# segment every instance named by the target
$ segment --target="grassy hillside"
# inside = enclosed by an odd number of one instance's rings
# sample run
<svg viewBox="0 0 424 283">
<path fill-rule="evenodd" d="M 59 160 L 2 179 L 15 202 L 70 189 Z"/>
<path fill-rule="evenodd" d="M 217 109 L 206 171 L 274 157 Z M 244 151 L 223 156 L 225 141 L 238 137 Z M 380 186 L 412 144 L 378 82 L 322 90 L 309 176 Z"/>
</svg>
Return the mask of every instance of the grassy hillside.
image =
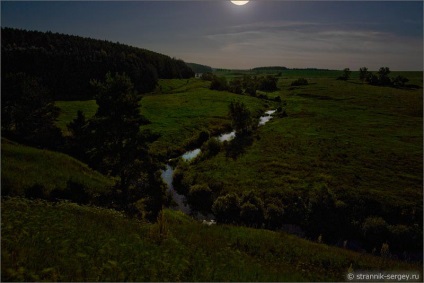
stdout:
<svg viewBox="0 0 424 283">
<path fill-rule="evenodd" d="M 77 117 L 78 110 L 82 111 L 87 119 L 95 115 L 98 107 L 95 100 L 88 100 L 84 101 L 56 101 L 54 105 L 60 109 L 60 114 L 56 123 L 56 124 L 62 131 L 63 135 L 69 135 L 68 131 L 67 126 L 71 121 Z"/>
<path fill-rule="evenodd" d="M 228 157 L 228 149 L 224 149 L 217 155 L 185 167 L 183 185 L 190 187 L 196 184 L 215 184 L 222 181 L 223 189 L 217 194 L 224 195 L 231 192 L 239 193 L 253 191 L 267 203 L 279 199 L 285 208 L 286 222 L 303 225 L 308 230 L 311 223 L 304 223 L 315 217 L 323 219 L 315 220 L 314 238 L 320 234 L 335 241 L 363 237 L 364 241 L 368 239 L 364 232 L 365 218 L 379 216 L 389 225 L 401 225 L 407 229 L 416 229 L 415 236 L 397 235 L 393 226 L 384 229 L 392 229 L 393 235 L 381 233 L 373 244 L 369 243 L 369 251 L 374 244 L 378 248 L 387 240 L 400 251 L 413 242 L 419 247 L 413 249 L 420 253 L 420 231 L 422 231 L 423 139 L 422 73 L 401 73 L 409 76 L 410 83 L 420 87 L 401 89 L 363 84 L 357 79 L 346 81 L 317 76 L 308 77 L 309 85 L 294 88 L 290 84 L 294 79 L 280 78 L 279 83 L 280 90 L 268 96 L 278 95 L 285 101 L 288 117 L 276 118 L 257 130 L 252 146 L 244 148 L 244 153 L 234 158 Z M 335 207 L 325 217 L 317 211 L 311 213 L 310 200 L 315 198 L 321 188 L 325 188 L 334 200 Z M 330 216 L 333 221 L 339 221 L 339 225 L 324 225 Z M 341 225 L 348 226 L 356 233 L 345 233 Z"/>
<path fill-rule="evenodd" d="M 114 180 L 106 177 L 99 173 L 91 169 L 85 164 L 65 154 L 24 146 L 2 138 L 1 151 L 2 156 L 1 163 L 2 195 L 6 192 L 13 195 L 23 195 L 26 189 L 33 187 L 35 185 L 41 185 L 44 189 L 44 193 L 48 194 L 54 189 L 65 189 L 69 180 L 82 185 L 91 193 L 98 193 L 103 192 L 114 184 Z"/>
<path fill-rule="evenodd" d="M 162 136 L 151 146 L 152 152 L 165 157 L 168 153 L 177 151 L 182 152 L 192 141 L 197 139 L 201 131 L 208 131 L 212 133 L 220 132 L 230 126 L 230 121 L 227 116 L 228 110 L 228 106 L 232 100 L 238 100 L 245 103 L 254 115 L 259 115 L 260 111 L 270 107 L 270 102 L 247 96 L 243 96 L 225 92 L 214 91 L 209 89 L 210 82 L 205 81 L 198 79 L 178 80 L 180 79 L 161 79 L 155 93 L 143 96 L 141 103 L 141 113 L 152 123 L 142 128 L 148 129 Z M 57 124 L 66 135 L 67 133 L 66 125 L 76 117 L 78 110 L 83 110 L 87 118 L 95 114 L 97 106 L 93 100 L 88 101 L 57 101 L 55 105 L 62 109 Z"/>
<path fill-rule="evenodd" d="M 163 89 L 172 90 L 172 93 L 148 95 L 143 98 L 141 102 L 141 113 L 147 117 L 152 123 L 145 128 L 161 134 L 161 138 L 156 142 L 152 146 L 153 151 L 164 155 L 167 151 L 173 151 L 184 146 L 191 140 L 196 139 L 202 130 L 207 130 L 212 133 L 222 131 L 230 125 L 230 121 L 228 117 L 228 107 L 231 101 L 236 100 L 244 102 L 254 115 L 259 115 L 260 111 L 269 107 L 268 102 L 253 97 L 237 95 L 232 93 L 209 90 L 209 83 L 198 79 L 191 79 L 184 84 L 182 81 L 168 80 L 161 80 L 160 85 Z"/>
<path fill-rule="evenodd" d="M 421 266 L 366 255 L 307 241 L 282 233 L 223 225 L 207 226 L 194 221 L 179 212 L 165 211 L 163 220 L 153 225 L 127 219 L 115 211 L 66 203 L 53 204 L 16 198 L 2 199 L 1 207 L 2 249 L 2 281 L 187 281 L 344 281 L 349 267 L 355 270 L 394 271 L 399 270 L 421 272 Z"/>
<path fill-rule="evenodd" d="M 227 183 L 229 190 L 278 190 L 282 187 L 295 189 L 306 188 L 310 184 L 325 183 L 337 189 L 386 193 L 388 198 L 415 202 L 422 194 L 422 90 L 403 90 L 392 88 L 371 86 L 354 82 L 344 82 L 331 79 L 315 78 L 310 80 L 310 85 L 302 87 L 290 87 L 290 81 L 281 80 L 279 95 L 287 102 L 288 117 L 275 119 L 258 129 L 259 138 L 247 152 L 237 160 L 228 160 L 223 152 L 215 158 L 192 167 L 193 171 L 201 172 L 207 178 L 220 179 Z M 261 178 L 256 177 L 261 171 Z"/>
</svg>

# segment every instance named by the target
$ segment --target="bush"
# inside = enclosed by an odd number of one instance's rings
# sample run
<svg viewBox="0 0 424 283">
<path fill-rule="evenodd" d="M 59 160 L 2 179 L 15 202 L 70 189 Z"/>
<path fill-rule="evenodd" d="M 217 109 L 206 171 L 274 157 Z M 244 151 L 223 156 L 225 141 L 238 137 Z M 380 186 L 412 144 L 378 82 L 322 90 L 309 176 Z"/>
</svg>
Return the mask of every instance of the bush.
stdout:
<svg viewBox="0 0 424 283">
<path fill-rule="evenodd" d="M 233 93 L 240 94 L 244 93 L 243 92 L 242 86 L 242 82 L 241 80 L 236 78 L 236 79 L 231 80 L 229 84 L 229 91 Z"/>
<path fill-rule="evenodd" d="M 387 241 L 389 237 L 388 232 L 388 226 L 386 222 L 383 218 L 379 217 L 370 217 L 366 218 L 362 225 L 362 231 L 364 238 L 368 244 L 372 246 L 369 247 L 377 247 L 381 246 L 382 243 Z"/>
<path fill-rule="evenodd" d="M 266 213 L 267 227 L 270 229 L 277 229 L 281 227 L 283 222 L 284 209 L 281 204 L 280 206 L 279 206 L 275 204 L 269 204 L 267 208 Z"/>
<path fill-rule="evenodd" d="M 341 80 L 345 80 L 345 81 L 349 79 L 350 77 L 351 72 L 349 68 L 345 68 L 343 71 L 343 74 L 339 77 L 336 79 Z"/>
<path fill-rule="evenodd" d="M 201 150 L 202 152 L 202 156 L 206 157 L 211 157 L 216 155 L 220 152 L 221 148 L 221 144 L 217 138 L 211 138 L 202 146 Z"/>
<path fill-rule="evenodd" d="M 268 76 L 260 78 L 258 90 L 270 92 L 278 90 L 277 86 L 277 82 L 278 80 L 276 77 L 269 75 Z"/>
<path fill-rule="evenodd" d="M 190 183 L 188 179 L 185 175 L 186 163 L 180 163 L 174 171 L 173 175 L 172 184 L 176 192 L 180 194 L 187 195 L 189 191 Z"/>
<path fill-rule="evenodd" d="M 203 73 L 201 77 L 202 80 L 208 81 L 212 81 L 214 77 L 214 75 L 212 73 L 208 72 L 207 73 Z"/>
<path fill-rule="evenodd" d="M 296 80 L 291 83 L 291 86 L 297 86 L 308 85 L 308 81 L 304 78 L 300 78 Z"/>
<path fill-rule="evenodd" d="M 209 131 L 205 130 L 203 130 L 197 135 L 193 135 L 189 141 L 187 142 L 186 147 L 191 148 L 197 148 L 199 147 L 205 142 L 209 139 L 210 135 Z"/>
<path fill-rule="evenodd" d="M 67 200 L 80 204 L 86 204 L 90 201 L 91 197 L 90 196 L 86 191 L 86 189 L 84 185 L 79 183 L 72 180 L 68 180 L 67 183 L 67 187 L 64 189 L 55 189 L 50 193 L 50 197 L 53 201 L 62 200 Z"/>
<path fill-rule="evenodd" d="M 254 205 L 249 202 L 242 204 L 240 211 L 240 218 L 243 224 L 249 226 L 256 227 L 260 227 L 264 220 L 263 210 L 262 212 L 258 207 Z"/>
<path fill-rule="evenodd" d="M 391 85 L 391 81 L 388 75 L 389 75 L 391 71 L 390 70 L 388 67 L 381 67 L 378 72 L 378 76 L 379 84 L 384 86 L 389 85 Z"/>
<path fill-rule="evenodd" d="M 224 223 L 238 223 L 240 214 L 240 199 L 235 193 L 231 193 L 224 196 L 218 197 L 213 204 L 212 210 L 216 218 L 217 222 Z"/>
<path fill-rule="evenodd" d="M 260 227 L 264 223 L 265 219 L 265 214 L 264 203 L 261 198 L 256 195 L 253 191 L 251 191 L 243 194 L 241 202 L 242 204 L 240 212 L 240 218 L 242 222 L 246 225 L 256 227 Z"/>
<path fill-rule="evenodd" d="M 204 184 L 200 184 L 202 185 L 195 185 L 191 187 L 190 188 L 188 196 L 187 195 L 188 202 L 193 210 L 200 211 L 198 212 L 206 213 L 210 212 L 212 205 L 212 192 L 208 185 Z"/>
<path fill-rule="evenodd" d="M 210 89 L 213 90 L 223 91 L 228 89 L 228 86 L 227 81 L 225 77 L 220 77 L 214 76 L 211 82 L 211 84 Z"/>
<path fill-rule="evenodd" d="M 379 79 L 376 75 L 372 73 L 368 73 L 367 78 L 366 76 L 366 80 L 369 84 L 374 85 L 378 85 L 379 83 Z"/>
<path fill-rule="evenodd" d="M 392 79 L 392 83 L 394 87 L 404 87 L 405 85 L 409 80 L 406 78 L 402 76 L 398 76 Z"/>
<path fill-rule="evenodd" d="M 31 199 L 43 199 L 45 198 L 44 187 L 43 185 L 39 184 L 35 184 L 25 189 L 25 197 Z"/>
</svg>

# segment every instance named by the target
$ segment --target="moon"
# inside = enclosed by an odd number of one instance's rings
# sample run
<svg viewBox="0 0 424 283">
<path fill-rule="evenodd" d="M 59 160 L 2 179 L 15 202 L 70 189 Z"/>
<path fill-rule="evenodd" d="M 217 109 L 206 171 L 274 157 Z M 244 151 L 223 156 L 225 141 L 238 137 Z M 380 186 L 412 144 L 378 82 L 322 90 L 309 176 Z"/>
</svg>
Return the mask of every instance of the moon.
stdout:
<svg viewBox="0 0 424 283">
<path fill-rule="evenodd" d="M 248 1 L 233 0 L 231 2 L 236 5 L 244 5 L 248 3 L 250 1 L 246 0 Z"/>
</svg>

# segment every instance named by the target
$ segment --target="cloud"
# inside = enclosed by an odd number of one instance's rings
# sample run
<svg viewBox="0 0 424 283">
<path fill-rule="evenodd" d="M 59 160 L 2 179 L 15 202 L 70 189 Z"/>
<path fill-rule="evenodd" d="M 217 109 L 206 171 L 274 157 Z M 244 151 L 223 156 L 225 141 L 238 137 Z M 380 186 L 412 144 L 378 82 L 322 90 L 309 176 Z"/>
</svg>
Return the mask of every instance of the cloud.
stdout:
<svg viewBox="0 0 424 283">
<path fill-rule="evenodd" d="M 274 57 L 274 65 L 276 59 L 281 59 L 283 65 L 291 61 L 296 68 L 299 64 L 311 67 L 313 63 L 320 67 L 341 68 L 349 63 L 354 64 L 351 68 L 360 68 L 357 66 L 369 66 L 373 68 L 384 65 L 396 64 L 392 69 L 401 69 L 409 65 L 417 69 L 422 68 L 422 38 L 404 36 L 372 28 L 371 24 L 362 27 L 356 23 L 321 23 L 294 21 L 276 21 L 274 22 L 260 22 L 234 26 L 209 34 L 204 37 L 210 46 L 214 46 L 215 52 L 226 58 L 236 56 L 248 59 L 256 65 L 263 65 L 260 60 L 269 60 Z"/>
</svg>

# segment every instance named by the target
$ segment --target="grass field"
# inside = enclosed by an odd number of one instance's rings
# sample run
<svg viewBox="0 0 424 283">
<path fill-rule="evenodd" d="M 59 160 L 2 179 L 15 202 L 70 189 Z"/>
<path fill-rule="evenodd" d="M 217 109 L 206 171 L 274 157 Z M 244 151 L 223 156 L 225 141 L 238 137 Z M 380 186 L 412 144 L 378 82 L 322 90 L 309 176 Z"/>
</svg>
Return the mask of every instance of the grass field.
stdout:
<svg viewBox="0 0 424 283">
<path fill-rule="evenodd" d="M 287 103 L 288 118 L 275 119 L 258 130 L 259 138 L 245 155 L 236 160 L 228 160 L 223 153 L 212 159 L 193 166 L 192 170 L 198 172 L 208 178 L 223 180 L 227 183 L 229 190 L 279 190 L 283 187 L 296 189 L 305 188 L 314 183 L 325 183 L 336 189 L 383 193 L 396 201 L 405 201 L 415 203 L 422 194 L 422 90 L 401 90 L 392 88 L 372 86 L 351 81 L 345 82 L 326 78 L 311 78 L 309 86 L 291 88 L 288 81 L 281 81 L 279 94 Z"/>
<path fill-rule="evenodd" d="M 247 228 L 223 225 L 209 226 L 203 225 L 178 212 L 166 210 L 162 221 L 157 224 L 147 224 L 128 219 L 116 211 L 65 203 L 53 204 L 42 201 L 33 201 L 16 198 L 2 199 L 1 207 L 2 217 L 2 255 L 2 281 L 78 281 L 82 282 L 101 281 L 250 281 L 344 281 L 349 268 L 352 270 L 405 271 L 421 272 L 421 266 L 353 252 L 303 240 L 287 234 Z"/>
<path fill-rule="evenodd" d="M 336 71 L 308 71 L 294 70 L 281 73 L 278 91 L 266 94 L 270 99 L 280 95 L 289 117 L 275 118 L 255 131 L 252 144 L 235 158 L 227 157 L 224 148 L 216 155 L 197 160 L 185 167 L 184 176 L 190 176 L 193 184 L 213 184 L 222 182 L 223 188 L 220 193 L 254 191 L 260 196 L 292 194 L 302 197 L 321 187 L 326 187 L 345 211 L 366 209 L 369 216 L 383 216 L 389 228 L 402 228 L 415 237 L 422 230 L 423 140 L 422 72 L 399 72 L 410 79 L 410 84 L 420 87 L 400 89 L 362 84 L 354 72 L 350 81 L 335 80 L 340 73 Z M 2 281 L 345 281 L 345 276 L 350 266 L 353 270 L 422 271 L 421 265 L 347 250 L 299 238 L 280 232 L 227 225 L 204 225 L 179 212 L 165 210 L 163 219 L 154 225 L 127 218 L 115 211 L 66 203 L 53 204 L 44 201 L 2 197 Z M 266 109 L 276 109 L 278 103 L 249 96 L 209 90 L 209 83 L 198 79 L 184 80 L 160 80 L 156 92 L 142 96 L 141 112 L 151 123 L 142 127 L 162 135 L 151 146 L 151 152 L 161 157 L 170 157 L 187 149 L 203 130 L 213 134 L 229 129 L 228 106 L 232 100 L 243 101 L 256 117 Z M 9 195 L 24 195 L 27 188 L 41 184 L 47 193 L 56 188 L 65 188 L 69 180 L 82 184 L 92 193 L 103 192 L 115 182 L 92 170 L 86 165 L 64 154 L 23 146 L 2 138 L 2 190 L 7 189 Z M 58 124 L 66 135 L 66 124 L 74 119 L 78 110 L 83 110 L 87 118 L 94 115 L 97 107 L 95 101 L 59 101 L 55 104 L 61 109 Z M 309 86 L 291 87 L 291 82 L 300 77 L 308 78 Z M 409 238 L 400 236 L 400 248 L 412 242 Z M 348 201 L 365 199 L 371 202 L 358 202 L 355 207 Z M 228 79 L 241 73 L 222 72 Z M 346 222 L 357 221 L 360 228 L 364 219 L 345 219 Z M 287 214 L 292 203 L 283 203 Z"/>
<path fill-rule="evenodd" d="M 255 116 L 259 116 L 262 111 L 269 107 L 273 103 L 252 97 L 237 95 L 232 93 L 209 90 L 209 83 L 198 79 L 191 79 L 188 84 L 184 84 L 184 86 L 177 85 L 174 90 L 175 92 L 168 94 L 156 94 L 144 96 L 141 102 L 141 113 L 153 123 L 144 127 L 162 135 L 160 139 L 152 145 L 152 151 L 162 155 L 182 148 L 191 140 L 196 139 L 202 130 L 208 130 L 212 135 L 222 131 L 230 126 L 230 121 L 228 117 L 228 107 L 231 101 L 235 100 L 242 101 L 251 111 Z M 160 83 L 163 89 L 176 85 L 179 81 L 171 80 L 161 80 Z"/>
<path fill-rule="evenodd" d="M 191 141 L 196 140 L 202 130 L 215 134 L 222 131 L 230 126 L 230 121 L 227 115 L 230 102 L 234 100 L 243 101 L 255 116 L 259 116 L 261 111 L 266 110 L 273 102 L 261 100 L 253 97 L 237 95 L 232 93 L 209 90 L 209 82 L 198 79 L 181 80 L 173 79 L 168 80 L 160 80 L 156 93 L 144 95 L 140 102 L 141 106 L 141 113 L 152 123 L 141 128 L 148 129 L 161 135 L 159 139 L 151 145 L 151 151 L 160 156 L 167 156 L 173 152 L 182 153 L 189 145 Z M 94 115 L 98 107 L 93 99 L 89 101 L 57 101 L 56 104 L 61 110 L 61 114 L 58 119 L 57 125 L 61 128 L 64 134 L 67 134 L 67 130 L 66 125 L 72 121 L 76 116 L 78 110 L 82 110 L 88 118 Z"/>
<path fill-rule="evenodd" d="M 64 189 L 69 180 L 82 185 L 91 193 L 99 193 L 103 192 L 113 185 L 115 181 L 91 169 L 85 164 L 65 154 L 24 146 L 2 138 L 1 151 L 2 155 L 1 164 L 2 193 L 7 192 L 12 195 L 23 195 L 26 189 L 33 187 L 35 185 L 41 185 L 44 189 L 44 193 L 48 194 L 54 189 Z"/>
<path fill-rule="evenodd" d="M 411 83 L 420 87 L 401 89 L 363 84 L 358 80 L 341 81 L 331 77 L 308 77 L 309 85 L 298 87 L 290 86 L 292 79 L 279 79 L 280 90 L 269 95 L 279 95 L 286 103 L 288 118 L 276 118 L 257 130 L 252 145 L 244 149 L 244 153 L 234 158 L 228 157 L 225 150 L 211 158 L 193 163 L 185 169 L 186 184 L 214 184 L 221 181 L 223 188 L 218 194 L 223 195 L 231 192 L 240 193 L 254 191 L 264 199 L 281 198 L 289 213 L 293 202 L 292 196 L 305 200 L 303 210 L 308 211 L 307 199 L 315 194 L 318 188 L 326 187 L 336 201 L 352 218 L 345 218 L 345 223 L 358 222 L 356 230 L 359 234 L 365 217 L 382 216 L 389 225 L 406 225 L 413 228 L 415 224 L 422 231 L 422 220 L 417 216 L 422 215 L 423 198 L 423 139 L 422 72 L 407 73 Z M 331 238 L 331 232 L 322 228 L 322 233 Z M 336 219 L 339 212 L 335 210 L 331 213 Z M 415 242 L 419 243 L 421 239 L 415 237 Z M 398 248 L 404 244 L 398 243 Z"/>
<path fill-rule="evenodd" d="M 95 100 L 89 100 L 85 101 L 56 101 L 55 104 L 60 110 L 60 114 L 56 123 L 56 124 L 62 131 L 64 135 L 69 135 L 68 131 L 67 126 L 71 121 L 77 117 L 78 110 L 82 111 L 87 119 L 91 117 L 96 113 L 97 109 L 97 105 Z"/>
</svg>

